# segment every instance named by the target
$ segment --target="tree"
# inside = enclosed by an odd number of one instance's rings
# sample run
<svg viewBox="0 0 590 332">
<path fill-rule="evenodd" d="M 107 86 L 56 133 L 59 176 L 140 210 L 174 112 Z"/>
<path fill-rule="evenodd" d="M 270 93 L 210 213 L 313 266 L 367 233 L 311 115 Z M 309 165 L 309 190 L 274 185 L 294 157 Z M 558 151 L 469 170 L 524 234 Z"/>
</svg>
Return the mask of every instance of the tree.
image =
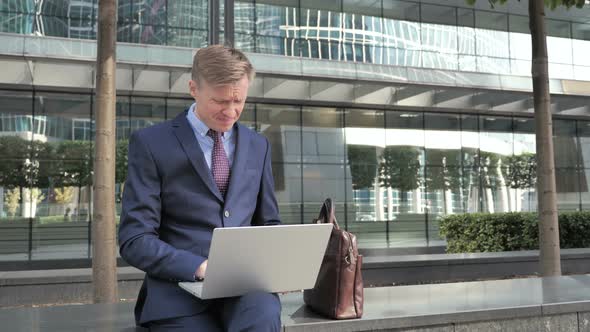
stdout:
<svg viewBox="0 0 590 332">
<path fill-rule="evenodd" d="M 561 269 L 558 216 L 557 211 L 555 171 L 552 132 L 552 118 L 550 108 L 550 99 L 548 75 L 548 62 L 545 20 L 545 5 L 553 9 L 560 5 L 569 8 L 573 6 L 580 8 L 584 6 L 585 0 L 529 0 L 528 10 L 529 14 L 529 28 L 531 32 L 532 50 L 532 64 L 531 68 L 536 128 L 537 174 L 538 209 L 539 219 L 540 269 L 542 276 L 548 276 L 561 275 Z M 492 6 L 497 3 L 503 4 L 508 0 L 488 0 Z M 469 4 L 473 4 L 478 0 L 466 0 Z"/>
<path fill-rule="evenodd" d="M 373 186 L 377 172 L 377 163 L 376 148 L 375 146 L 355 145 L 348 145 L 347 147 L 351 173 L 353 189 L 365 189 L 370 188 Z"/>
<path fill-rule="evenodd" d="M 420 152 L 417 148 L 410 146 L 389 146 L 384 149 L 379 166 L 379 180 L 381 187 L 388 188 L 397 188 L 400 192 L 400 201 L 403 203 L 407 202 L 407 192 L 419 188 L 423 182 L 420 176 L 421 166 L 419 160 Z"/>
<path fill-rule="evenodd" d="M 461 157 L 461 152 L 458 150 L 443 150 L 429 149 L 426 153 L 426 165 L 437 165 L 428 167 L 425 173 L 425 181 L 426 189 L 430 192 L 437 190 L 441 190 L 443 193 L 443 213 L 446 214 L 451 212 L 448 208 L 450 204 L 451 197 L 449 197 L 449 191 L 456 190 L 460 190 L 462 177 L 461 171 L 458 165 Z"/>
<path fill-rule="evenodd" d="M 99 0 L 96 76 L 96 98 L 97 102 L 95 147 L 96 146 L 94 161 L 95 171 L 94 204 L 92 229 L 93 267 L 93 277 L 94 303 L 114 303 L 118 301 L 117 286 L 115 219 L 115 125 L 115 114 L 116 92 L 115 78 L 116 62 L 116 34 L 117 0 Z"/>
<path fill-rule="evenodd" d="M 122 195 L 124 188 L 124 184 L 126 180 L 127 176 L 128 164 L 128 140 L 118 140 L 116 146 L 116 154 L 115 177 L 115 183 L 120 184 L 120 193 L 118 198 L 117 196 L 118 202 L 122 199 Z"/>
</svg>

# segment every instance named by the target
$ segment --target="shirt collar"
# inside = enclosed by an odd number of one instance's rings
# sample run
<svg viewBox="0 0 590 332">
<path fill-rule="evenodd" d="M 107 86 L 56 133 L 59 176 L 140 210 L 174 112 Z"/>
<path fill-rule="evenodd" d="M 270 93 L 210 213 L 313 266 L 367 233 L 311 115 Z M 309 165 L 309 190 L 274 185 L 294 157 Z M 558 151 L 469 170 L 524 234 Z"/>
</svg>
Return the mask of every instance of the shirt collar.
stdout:
<svg viewBox="0 0 590 332">
<path fill-rule="evenodd" d="M 187 114 L 187 118 L 189 122 L 193 128 L 193 130 L 201 136 L 204 137 L 206 136 L 210 128 L 203 122 L 197 116 L 195 111 L 196 107 L 196 103 L 193 103 L 190 107 Z M 225 140 L 229 139 L 232 135 L 233 131 L 233 126 L 228 132 L 224 132 L 221 139 Z"/>
</svg>

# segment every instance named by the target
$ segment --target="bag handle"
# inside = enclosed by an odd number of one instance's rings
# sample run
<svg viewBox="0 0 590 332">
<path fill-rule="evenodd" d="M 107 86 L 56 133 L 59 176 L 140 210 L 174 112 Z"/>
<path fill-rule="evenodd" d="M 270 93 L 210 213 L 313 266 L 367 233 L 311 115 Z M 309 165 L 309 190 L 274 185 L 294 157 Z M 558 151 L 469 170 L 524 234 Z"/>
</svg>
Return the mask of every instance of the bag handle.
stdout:
<svg viewBox="0 0 590 332">
<path fill-rule="evenodd" d="M 322 223 L 329 223 L 333 224 L 336 229 L 340 229 L 340 228 L 335 216 L 335 211 L 332 199 L 328 197 L 329 198 L 326 198 L 321 208 L 318 218 L 314 222 L 319 224 Z"/>
</svg>

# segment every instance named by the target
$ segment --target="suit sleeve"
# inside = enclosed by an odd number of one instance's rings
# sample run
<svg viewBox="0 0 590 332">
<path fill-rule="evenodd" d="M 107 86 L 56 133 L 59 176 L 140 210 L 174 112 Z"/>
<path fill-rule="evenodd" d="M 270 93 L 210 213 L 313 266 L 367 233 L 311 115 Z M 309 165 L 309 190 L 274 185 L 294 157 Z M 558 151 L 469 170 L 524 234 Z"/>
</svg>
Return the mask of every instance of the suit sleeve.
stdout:
<svg viewBox="0 0 590 332">
<path fill-rule="evenodd" d="M 123 195 L 121 217 L 118 237 L 121 257 L 131 265 L 145 271 L 148 275 L 173 281 L 194 281 L 194 273 L 205 258 L 185 250 L 177 249 L 171 245 L 159 239 L 159 230 L 161 223 L 161 180 L 156 163 L 148 146 L 143 140 L 140 131 L 133 133 L 130 139 L 128 157 L 128 175 Z"/>
<path fill-rule="evenodd" d="M 269 141 L 265 137 L 266 149 L 264 163 L 263 167 L 260 187 L 257 200 L 257 204 L 252 223 L 254 225 L 273 225 L 280 224 L 279 212 L 274 190 L 274 181 L 272 173 L 271 158 L 271 149 Z"/>
</svg>

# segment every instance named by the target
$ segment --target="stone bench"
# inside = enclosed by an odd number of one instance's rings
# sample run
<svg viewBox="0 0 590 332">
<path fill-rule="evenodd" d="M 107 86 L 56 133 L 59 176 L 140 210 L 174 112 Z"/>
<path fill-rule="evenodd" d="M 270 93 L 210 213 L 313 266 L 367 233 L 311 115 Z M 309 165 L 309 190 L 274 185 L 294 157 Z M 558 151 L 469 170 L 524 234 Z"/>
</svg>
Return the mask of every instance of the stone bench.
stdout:
<svg viewBox="0 0 590 332">
<path fill-rule="evenodd" d="M 394 331 L 448 332 L 471 331 L 579 331 L 590 332 L 590 275 L 547 277 L 425 285 L 365 288 L 365 313 L 362 319 L 337 321 L 323 318 L 315 314 L 303 305 L 302 293 L 289 293 L 281 296 L 283 306 L 282 317 L 285 332 L 344 331 Z M 133 326 L 133 301 L 110 305 L 106 304 L 72 305 L 49 307 L 0 309 L 0 320 L 5 331 L 87 331 L 91 330 L 110 331 L 141 331 Z"/>
</svg>

